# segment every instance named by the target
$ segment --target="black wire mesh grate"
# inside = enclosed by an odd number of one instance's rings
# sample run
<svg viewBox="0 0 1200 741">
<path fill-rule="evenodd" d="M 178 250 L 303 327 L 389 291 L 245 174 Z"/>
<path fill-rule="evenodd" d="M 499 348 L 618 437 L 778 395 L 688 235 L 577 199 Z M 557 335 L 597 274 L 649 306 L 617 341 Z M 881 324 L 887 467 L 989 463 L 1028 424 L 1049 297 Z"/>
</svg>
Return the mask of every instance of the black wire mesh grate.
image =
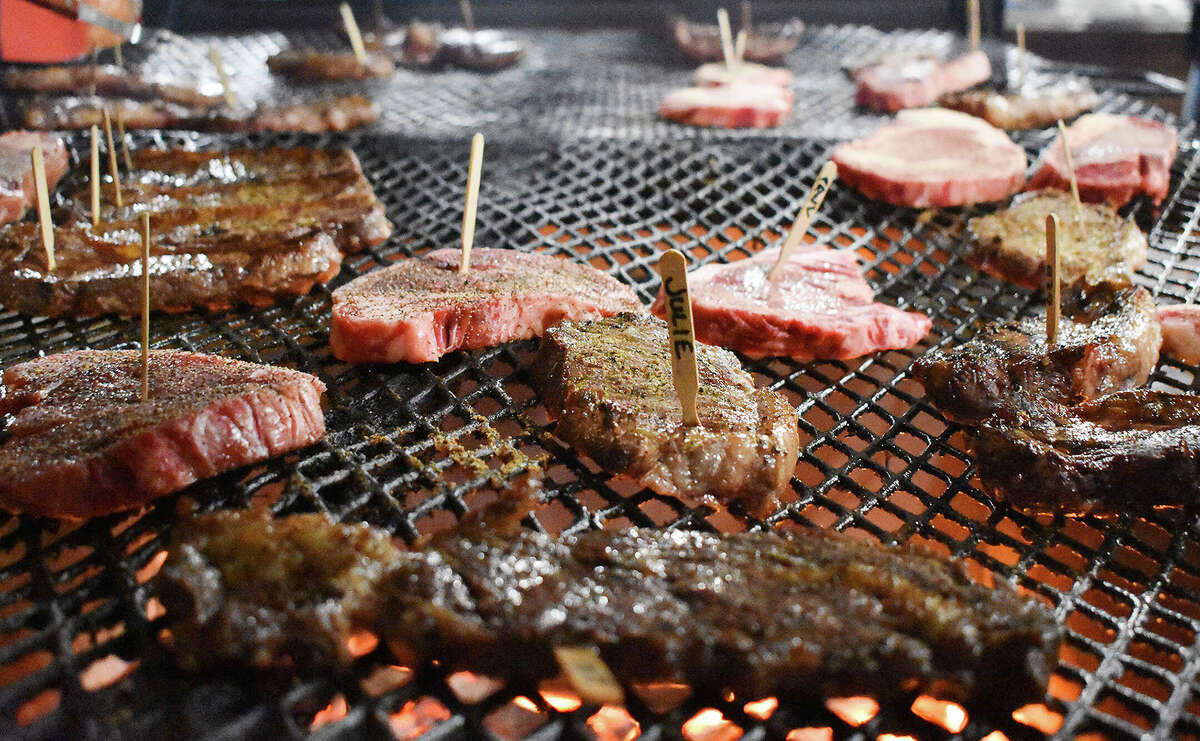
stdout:
<svg viewBox="0 0 1200 741">
<path fill-rule="evenodd" d="M 982 322 L 1029 312 L 1038 297 L 974 272 L 958 256 L 963 227 L 976 208 L 921 213 L 867 201 L 845 188 L 835 187 L 812 228 L 822 241 L 856 251 L 882 300 L 932 315 L 935 329 L 922 345 L 849 363 L 758 360 L 747 364 L 760 383 L 782 389 L 801 412 L 802 452 L 790 501 L 763 522 L 676 501 L 605 474 L 555 439 L 527 375 L 533 342 L 453 355 L 427 366 L 351 368 L 328 353 L 329 290 L 389 259 L 457 242 L 468 132 L 479 122 L 466 120 L 409 137 L 216 136 L 139 133 L 137 145 L 216 147 L 244 144 L 352 144 L 398 229 L 387 243 L 349 260 L 331 286 L 272 309 L 154 317 L 153 344 L 286 365 L 317 374 L 328 386 L 328 438 L 309 449 L 198 485 L 186 492 L 204 509 L 261 505 L 275 512 L 323 511 L 340 520 L 366 520 L 408 538 L 448 525 L 492 495 L 495 486 L 536 465 L 544 470 L 551 499 L 530 524 L 553 532 L 594 527 L 835 527 L 887 542 L 919 542 L 949 556 L 964 557 L 981 579 L 1010 578 L 1054 606 L 1069 635 L 1050 688 L 1052 710 L 1064 717 L 1060 735 L 1200 737 L 1200 700 L 1192 693 L 1200 663 L 1200 533 L 1194 511 L 1060 521 L 1019 515 L 979 492 L 959 429 L 942 421 L 906 369 L 930 344 L 958 342 Z M 243 676 L 186 677 L 161 646 L 162 613 L 148 581 L 161 563 L 178 496 L 137 513 L 66 526 L 23 516 L 0 518 L 0 735 L 27 738 L 256 737 L 373 738 L 448 737 L 623 738 L 633 722 L 645 736 L 701 738 L 696 722 L 719 716 L 753 738 L 784 738 L 796 727 L 843 737 L 978 738 L 1000 727 L 1011 739 L 1031 732 L 1010 721 L 974 718 L 956 735 L 901 708 L 886 708 L 860 726 L 826 707 L 781 707 L 764 720 L 756 698 L 698 698 L 665 711 L 635 692 L 628 711 L 569 709 L 554 687 L 510 687 L 472 703 L 467 680 L 426 665 L 415 680 L 386 646 L 367 650 L 350 672 L 289 685 Z M 571 136 L 593 128 L 521 129 L 499 117 L 487 151 L 476 244 L 560 253 L 614 273 L 649 301 L 658 287 L 652 264 L 667 245 L 681 249 L 696 263 L 740 258 L 777 239 L 835 141 L 770 133 L 684 136 L 672 126 Z M 1200 144 L 1186 137 L 1160 215 L 1138 206 L 1131 215 L 1150 233 L 1151 257 L 1140 278 L 1165 302 L 1194 301 L 1200 288 Z M 4 314 L 0 316 L 0 366 L 69 348 L 134 346 L 138 323 L 114 318 L 53 320 Z M 1164 388 L 1200 391 L 1196 369 L 1165 359 L 1153 381 Z M 1162 116 L 1131 99 L 1107 93 L 1105 109 Z M 1036 131 L 1019 139 L 1035 155 L 1053 133 Z M 858 39 L 862 29 L 826 29 L 818 39 L 845 34 Z M 621 88 L 610 95 L 632 108 L 638 95 Z M 447 77 L 447 98 L 473 94 Z M 710 734 L 733 733 L 732 726 L 712 725 Z M 472 85 L 501 84 L 497 75 Z"/>
</svg>

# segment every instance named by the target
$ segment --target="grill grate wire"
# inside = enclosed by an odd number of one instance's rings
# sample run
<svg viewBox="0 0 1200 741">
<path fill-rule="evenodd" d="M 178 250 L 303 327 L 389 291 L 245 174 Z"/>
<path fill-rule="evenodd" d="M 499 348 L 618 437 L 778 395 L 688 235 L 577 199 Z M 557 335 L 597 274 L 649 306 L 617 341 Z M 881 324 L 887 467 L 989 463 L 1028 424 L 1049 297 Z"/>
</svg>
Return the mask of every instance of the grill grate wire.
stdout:
<svg viewBox="0 0 1200 741">
<path fill-rule="evenodd" d="M 844 187 L 834 187 L 812 228 L 821 241 L 856 251 L 881 300 L 932 315 L 935 329 L 920 346 L 849 362 L 747 361 L 758 382 L 782 390 L 799 409 L 803 445 L 792 496 L 764 522 L 661 496 L 599 471 L 556 440 L 528 376 L 534 342 L 453 355 L 423 367 L 346 367 L 328 353 L 330 290 L 388 260 L 457 242 L 468 133 L 480 127 L 489 134 L 476 244 L 564 254 L 612 272 L 649 301 L 659 286 L 653 265 L 662 249 L 675 245 L 696 264 L 742 258 L 777 238 L 838 137 L 869 130 L 883 119 L 854 111 L 837 61 L 880 45 L 950 44 L 945 34 L 883 34 L 858 27 L 816 28 L 789 61 L 821 102 L 799 107 L 783 131 L 723 133 L 688 129 L 653 120 L 654 105 L 665 88 L 687 77 L 631 34 L 587 31 L 570 42 L 598 62 L 583 74 L 555 65 L 568 35 L 545 31 L 526 66 L 494 75 L 401 73 L 381 91 L 385 117 L 367 132 L 346 136 L 137 133 L 136 146 L 351 145 L 398 229 L 386 243 L 354 257 L 330 286 L 267 309 L 154 316 L 152 344 L 295 367 L 317 375 L 328 385 L 328 438 L 308 449 L 198 484 L 184 493 L 203 510 L 264 504 L 277 514 L 322 510 L 337 520 L 366 520 L 408 539 L 451 525 L 499 484 L 534 466 L 545 471 L 549 501 L 527 524 L 553 532 L 637 526 L 715 529 L 832 527 L 889 543 L 916 542 L 965 561 L 982 578 L 1008 578 L 1053 606 L 1068 636 L 1050 687 L 1063 738 L 1094 731 L 1109 737 L 1200 736 L 1200 700 L 1192 692 L 1200 665 L 1200 539 L 1195 510 L 1072 520 L 1025 517 L 979 492 L 959 428 L 942 420 L 906 371 L 929 346 L 961 341 L 983 322 L 1020 316 L 1036 307 L 1039 297 L 974 272 L 958 256 L 965 221 L 981 209 L 948 209 L 926 214 L 867 201 Z M 141 511 L 69 526 L 29 517 L 0 517 L 0 735 L 32 738 L 252 737 L 403 738 L 430 725 L 430 738 L 510 737 L 526 726 L 536 739 L 592 737 L 603 722 L 625 722 L 591 708 L 555 713 L 536 687 L 508 687 L 475 704 L 459 698 L 438 666 L 421 667 L 418 678 L 391 688 L 397 658 L 376 647 L 346 673 L 289 684 L 259 677 L 183 675 L 160 644 L 163 620 L 148 580 L 158 568 L 181 495 Z M 999 727 L 1012 739 L 1036 734 L 1024 725 L 974 717 L 958 735 L 892 707 L 855 727 L 823 706 L 781 708 L 764 721 L 750 714 L 745 699 L 690 699 L 662 714 L 635 693 L 627 706 L 646 737 L 678 738 L 686 720 L 712 707 L 752 738 L 784 738 L 792 728 L 829 728 L 839 738 L 875 738 L 885 733 L 931 738 L 978 738 Z M 1130 213 L 1149 234 L 1151 259 L 1138 278 L 1165 303 L 1195 300 L 1200 289 L 1200 145 L 1185 131 L 1168 198 L 1158 214 L 1139 204 Z M 113 318 L 51 320 L 0 313 L 0 366 L 65 349 L 134 347 L 138 321 Z M 279 33 L 207 38 L 246 81 L 255 67 L 246 61 L 289 41 Z M 1152 383 L 1163 388 L 1200 392 L 1197 370 L 1165 358 Z M 186 58 L 179 41 L 157 40 L 141 63 L 163 65 Z M 1102 109 L 1165 117 L 1130 97 L 1105 92 Z M 1034 157 L 1053 133 L 1033 131 L 1017 139 Z M 330 35 L 311 34 L 305 41 L 332 44 Z"/>
</svg>

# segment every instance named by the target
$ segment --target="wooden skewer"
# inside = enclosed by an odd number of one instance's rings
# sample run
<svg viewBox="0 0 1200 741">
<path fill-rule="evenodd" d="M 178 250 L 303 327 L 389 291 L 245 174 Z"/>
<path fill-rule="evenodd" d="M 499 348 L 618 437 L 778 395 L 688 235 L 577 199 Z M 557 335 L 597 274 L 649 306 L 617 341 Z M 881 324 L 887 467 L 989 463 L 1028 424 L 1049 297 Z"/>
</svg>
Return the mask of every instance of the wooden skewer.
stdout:
<svg viewBox="0 0 1200 741">
<path fill-rule="evenodd" d="M 1072 194 L 1076 204 L 1077 214 L 1082 218 L 1082 205 L 1080 196 L 1073 162 L 1073 158 L 1069 144 L 1068 133 L 1063 121 L 1060 118 L 1057 123 L 1062 141 L 1064 153 L 1068 171 Z"/>
<path fill-rule="evenodd" d="M 667 301 L 667 321 L 669 329 L 669 345 L 671 350 L 673 382 L 682 407 L 684 425 L 698 425 L 697 396 L 699 388 L 698 371 L 695 350 L 694 330 L 687 276 L 687 260 L 679 250 L 668 250 L 659 260 L 658 267 Z"/>
<path fill-rule="evenodd" d="M 459 270 L 460 275 L 469 272 L 470 260 L 470 253 L 473 243 L 475 230 L 479 187 L 481 174 L 484 140 L 482 133 L 476 133 L 472 140 L 465 203 L 462 226 L 462 253 Z"/>
<path fill-rule="evenodd" d="M 742 29 L 749 33 L 752 27 L 751 19 L 751 4 L 750 0 L 742 0 L 741 7 L 742 25 Z"/>
<path fill-rule="evenodd" d="M 1018 56 L 1018 88 L 1023 88 L 1026 82 L 1028 69 L 1026 53 L 1026 33 L 1024 24 L 1018 24 L 1016 28 L 1016 36 L 1018 48 L 1017 52 Z"/>
<path fill-rule="evenodd" d="M 221 58 L 218 52 L 214 47 L 210 47 L 208 56 L 216 71 L 221 84 L 223 88 L 223 95 L 227 106 L 231 109 L 235 106 L 235 101 L 230 80 L 225 69 Z"/>
<path fill-rule="evenodd" d="M 747 32 L 744 28 L 740 29 L 736 37 L 735 46 L 735 55 L 739 65 L 743 64 L 745 60 L 745 53 L 747 41 Z"/>
<path fill-rule="evenodd" d="M 972 51 L 978 50 L 980 44 L 981 28 L 979 0 L 968 0 L 968 23 L 970 47 Z"/>
<path fill-rule="evenodd" d="M 110 171 L 113 180 L 114 202 L 117 207 L 121 208 L 123 204 L 120 187 L 119 172 L 115 146 L 112 131 L 111 118 L 108 109 L 104 108 L 102 112 L 103 123 L 105 131 L 109 157 Z"/>
<path fill-rule="evenodd" d="M 54 234 L 50 211 L 48 189 L 45 171 L 43 152 L 40 146 L 36 145 L 31 149 L 31 161 L 34 178 L 38 214 L 43 245 L 47 258 L 48 271 L 53 272 L 56 267 L 54 248 Z"/>
<path fill-rule="evenodd" d="M 124 128 L 122 108 L 119 105 L 115 110 L 116 122 L 120 146 L 127 172 L 133 169 L 126 138 L 125 127 Z"/>
<path fill-rule="evenodd" d="M 350 41 L 355 56 L 358 62 L 363 65 L 367 65 L 367 59 L 365 47 L 360 31 L 352 10 L 348 3 L 342 2 L 339 8 L 345 29 Z"/>
<path fill-rule="evenodd" d="M 790 255 L 799 244 L 816 214 L 819 210 L 828 191 L 837 178 L 837 164 L 830 159 L 820 170 L 815 180 L 781 249 L 776 262 L 768 274 L 768 280 L 775 281 L 782 273 L 783 267 Z"/>
<path fill-rule="evenodd" d="M 123 67 L 123 59 L 122 44 L 118 43 L 117 45 L 113 47 L 115 58 L 116 63 L 118 67 Z"/>
<path fill-rule="evenodd" d="M 475 31 L 475 26 L 472 7 L 469 0 L 459 0 L 460 11 L 463 17 L 465 27 L 472 33 Z"/>
<path fill-rule="evenodd" d="M 1059 276 L 1060 266 L 1057 235 L 1058 221 L 1056 214 L 1049 214 L 1046 219 L 1045 226 L 1046 250 L 1046 262 L 1049 268 L 1050 280 L 1047 296 L 1046 330 L 1047 346 L 1054 345 L 1057 341 L 1059 325 L 1060 307 L 1060 280 Z"/>
<path fill-rule="evenodd" d="M 142 306 L 141 329 L 141 399 L 146 402 L 149 398 L 149 332 L 150 310 L 150 251 L 151 243 L 149 214 L 143 211 L 142 218 L 143 225 L 142 254 L 141 266 L 142 270 Z"/>
<path fill-rule="evenodd" d="M 725 63 L 728 70 L 732 71 L 736 63 L 736 58 L 733 39 L 730 26 L 728 14 L 725 8 L 719 8 L 717 12 L 719 30 L 721 38 L 722 50 Z"/>
<path fill-rule="evenodd" d="M 568 680 L 584 702 L 597 705 L 621 705 L 625 699 L 623 689 L 595 649 L 584 646 L 560 646 L 554 648 L 554 657 Z"/>
<path fill-rule="evenodd" d="M 91 196 L 92 225 L 94 229 L 99 228 L 100 216 L 100 173 L 99 150 L 99 133 L 97 125 L 92 125 L 90 130 L 91 136 L 90 186 Z"/>
</svg>

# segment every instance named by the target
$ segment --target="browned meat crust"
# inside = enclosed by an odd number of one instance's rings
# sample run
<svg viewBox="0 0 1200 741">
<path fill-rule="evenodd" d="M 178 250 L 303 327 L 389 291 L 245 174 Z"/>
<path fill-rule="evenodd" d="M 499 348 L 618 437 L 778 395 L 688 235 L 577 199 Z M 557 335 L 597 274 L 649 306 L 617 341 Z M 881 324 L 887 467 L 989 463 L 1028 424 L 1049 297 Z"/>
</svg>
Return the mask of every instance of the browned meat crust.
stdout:
<svg viewBox="0 0 1200 741">
<path fill-rule="evenodd" d="M 967 262 L 989 274 L 1030 289 L 1040 289 L 1046 284 L 1048 273 L 1045 258 L 1045 219 L 1051 212 L 1060 216 L 1059 243 L 1060 277 L 1063 282 L 1096 284 L 1106 281 L 1126 281 L 1146 262 L 1148 246 L 1145 236 L 1132 221 L 1123 218 L 1110 207 L 1102 204 L 1084 204 L 1081 209 L 1083 220 L 1079 221 L 1073 197 L 1056 189 L 1018 195 L 1008 208 L 969 220 L 969 229 L 975 241 L 973 248 L 966 256 Z"/>
<path fill-rule="evenodd" d="M 797 17 L 785 23 L 756 25 L 748 32 L 744 59 L 755 62 L 773 64 L 781 62 L 786 54 L 796 48 L 804 28 L 803 22 Z M 719 29 L 715 25 L 694 23 L 676 15 L 669 20 L 670 31 L 681 51 L 689 58 L 698 62 L 719 61 L 723 59 Z"/>
<path fill-rule="evenodd" d="M 781 393 L 757 388 L 734 354 L 724 349 L 701 344 L 696 347 L 701 389 L 698 398 L 700 425 L 684 426 L 681 407 L 673 387 L 666 323 L 650 315 L 625 313 L 595 322 L 565 322 L 549 329 L 543 339 L 532 371 L 549 411 L 557 420 L 556 435 L 588 455 L 608 471 L 630 475 L 659 493 L 724 503 L 738 501 L 751 513 L 762 515 L 776 505 L 778 494 L 788 486 L 797 460 L 799 441 L 796 412 Z"/>
<path fill-rule="evenodd" d="M 384 55 L 368 51 L 366 63 L 360 62 L 353 53 L 328 53 L 311 50 L 294 50 L 288 49 L 272 56 L 266 61 L 272 73 L 285 75 L 301 81 L 363 79 L 390 75 L 395 70 L 392 61 Z"/>
<path fill-rule="evenodd" d="M 172 103 L 195 108 L 212 108 L 220 105 L 224 99 L 219 95 L 205 95 L 192 88 L 144 79 L 119 67 L 110 65 L 60 65 L 6 69 L 3 74 L 3 85 L 11 90 L 28 92 L 74 94 L 86 91 L 105 96 Z"/>
<path fill-rule="evenodd" d="M 421 553 L 401 551 L 381 532 L 363 525 L 333 526 L 320 515 L 301 515 L 273 521 L 259 514 L 224 512 L 198 517 L 177 526 L 170 554 L 157 583 L 169 617 L 175 651 L 187 668 L 238 661 L 260 667 L 320 669 L 346 662 L 346 639 L 360 629 L 411 647 L 420 659 L 515 680 L 533 680 L 557 673 L 551 651 L 556 646 L 594 646 L 622 682 L 667 679 L 689 682 L 700 697 L 714 697 L 729 689 L 744 697 L 777 696 L 788 701 L 867 692 L 885 701 L 923 691 L 964 702 L 970 710 L 1009 712 L 1025 702 L 1041 700 L 1061 635 L 1049 611 L 1002 582 L 993 590 L 974 583 L 959 566 L 915 549 L 885 547 L 834 534 L 741 533 L 724 536 L 682 531 L 592 532 L 555 539 L 540 533 L 442 537 Z"/>
<path fill-rule="evenodd" d="M 970 90 L 941 96 L 938 101 L 939 105 L 979 117 L 1000 128 L 1008 130 L 1019 130 L 1052 126 L 1060 119 L 1068 120 L 1095 107 L 1099 102 L 1099 97 L 1085 81 L 1072 80 L 1062 84 L 1034 90 L 1020 90 L 1004 93 L 993 90 Z"/>
</svg>

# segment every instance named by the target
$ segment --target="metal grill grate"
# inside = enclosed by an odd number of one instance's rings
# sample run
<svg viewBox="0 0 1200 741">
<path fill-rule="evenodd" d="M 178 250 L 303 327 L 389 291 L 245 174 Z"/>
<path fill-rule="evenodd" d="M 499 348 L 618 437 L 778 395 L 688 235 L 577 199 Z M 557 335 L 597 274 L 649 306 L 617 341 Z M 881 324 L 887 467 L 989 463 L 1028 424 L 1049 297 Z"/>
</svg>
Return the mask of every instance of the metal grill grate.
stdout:
<svg viewBox="0 0 1200 741">
<path fill-rule="evenodd" d="M 955 343 L 984 321 L 1020 315 L 1034 307 L 1037 297 L 972 271 L 957 255 L 963 226 L 975 209 L 948 209 L 929 215 L 873 203 L 837 186 L 813 226 L 824 241 L 857 251 L 882 300 L 934 316 L 934 331 L 922 346 L 849 363 L 763 360 L 747 364 L 760 383 L 781 389 L 801 411 L 802 452 L 792 497 L 764 523 L 682 503 L 605 474 L 554 439 L 527 373 L 533 342 L 452 355 L 424 367 L 347 368 L 328 353 L 329 288 L 266 310 L 155 316 L 153 344 L 291 366 L 319 375 L 328 386 L 328 438 L 309 449 L 198 485 L 186 492 L 205 509 L 265 504 L 278 514 L 319 510 L 342 520 L 366 520 L 408 538 L 451 523 L 532 462 L 544 468 L 552 499 L 531 524 L 553 531 L 629 525 L 718 529 L 804 525 L 852 530 L 886 542 L 915 542 L 968 561 L 981 578 L 1010 578 L 1054 606 L 1069 635 L 1050 688 L 1065 738 L 1093 730 L 1109 736 L 1200 736 L 1200 700 L 1191 692 L 1200 663 L 1200 535 L 1194 511 L 1062 522 L 1024 517 L 978 492 L 959 429 L 942 421 L 906 370 L 933 343 Z M 35 738 L 204 737 L 408 738 L 432 727 L 431 737 L 578 738 L 631 721 L 614 711 L 552 712 L 552 692 L 514 686 L 473 704 L 459 697 L 433 665 L 409 682 L 385 647 L 367 652 L 349 672 L 290 686 L 240 676 L 192 677 L 179 673 L 160 644 L 161 611 L 146 581 L 159 568 L 178 496 L 142 511 L 70 527 L 23 516 L 0 518 L 0 735 Z M 792 139 L 779 133 L 696 136 L 674 126 L 617 123 L 659 94 L 636 57 L 599 66 L 594 83 L 575 74 L 557 89 L 584 91 L 636 75 L 584 106 L 537 109 L 554 121 L 574 120 L 578 128 L 520 128 L 525 113 L 499 108 L 491 124 L 435 110 L 418 139 L 386 135 L 339 138 L 299 136 L 250 137 L 251 144 L 352 144 L 398 230 L 386 244 L 351 259 L 331 288 L 397 256 L 457 243 L 467 144 L 457 136 L 480 125 L 490 133 L 476 244 L 565 254 L 616 274 L 648 301 L 658 288 L 652 265 L 666 245 L 684 250 L 695 263 L 742 258 L 776 237 L 835 142 L 830 139 Z M 942 739 L 953 735 L 901 708 L 888 708 L 857 728 L 824 707 L 786 707 L 761 721 L 747 698 L 692 700 L 663 713 L 635 695 L 629 707 L 643 734 L 678 737 L 685 722 L 710 706 L 752 738 L 784 738 L 793 727 L 831 728 L 838 737 L 875 738 L 884 732 Z M 1151 256 L 1141 278 L 1166 302 L 1195 300 L 1200 287 L 1200 144 L 1186 137 L 1160 217 L 1138 207 L 1133 215 L 1150 234 Z M 69 348 L 134 346 L 138 323 L 110 318 L 56 321 L 5 314 L 0 315 L 0 366 Z M 485 89 L 502 97 L 508 78 L 440 74 L 420 83 L 427 100 L 461 100 Z M 139 133 L 136 143 L 210 148 L 246 143 L 247 138 Z M 1200 391 L 1197 370 L 1166 360 L 1153 381 L 1164 388 Z M 809 38 L 822 59 L 849 39 L 875 38 L 863 29 L 823 29 Z M 831 102 L 828 121 L 843 136 L 855 112 Z M 535 89 L 549 72 L 533 64 L 510 78 Z M 1132 99 L 1106 94 L 1105 109 L 1144 112 Z M 960 737 L 982 737 L 997 725 L 973 718 Z M 1020 139 L 1033 154 L 1051 137 L 1039 132 Z M 1002 728 L 1013 739 L 1024 726 Z"/>
</svg>

